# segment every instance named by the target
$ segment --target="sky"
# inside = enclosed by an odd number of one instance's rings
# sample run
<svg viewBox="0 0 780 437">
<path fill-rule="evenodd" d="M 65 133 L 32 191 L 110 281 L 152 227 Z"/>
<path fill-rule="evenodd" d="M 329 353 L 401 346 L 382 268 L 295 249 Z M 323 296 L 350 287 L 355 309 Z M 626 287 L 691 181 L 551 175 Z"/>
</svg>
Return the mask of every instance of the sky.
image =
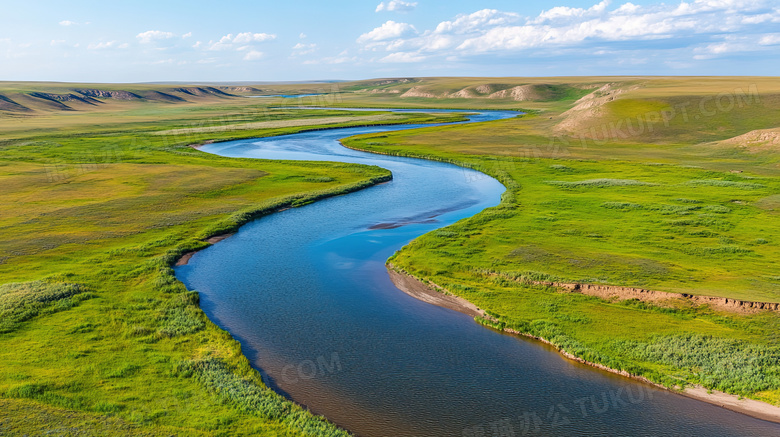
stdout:
<svg viewBox="0 0 780 437">
<path fill-rule="evenodd" d="M 571 76 L 594 75 L 751 75 L 780 76 L 780 0 L 693 0 L 685 2 L 564 0 L 541 1 L 501 0 L 466 1 L 398 0 L 297 1 L 293 0 L 259 1 L 57 1 L 28 0 L 4 3 L 0 17 L 0 81 L 147 82 L 159 81 L 214 82 L 341 80 L 387 77 L 428 76 Z"/>
</svg>

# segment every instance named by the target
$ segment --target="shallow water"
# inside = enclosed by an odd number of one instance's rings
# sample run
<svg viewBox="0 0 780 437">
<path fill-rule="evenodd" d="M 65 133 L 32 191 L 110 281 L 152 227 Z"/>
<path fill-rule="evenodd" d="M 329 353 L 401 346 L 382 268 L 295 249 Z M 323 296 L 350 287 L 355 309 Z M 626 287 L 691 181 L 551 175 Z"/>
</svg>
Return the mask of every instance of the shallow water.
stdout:
<svg viewBox="0 0 780 437">
<path fill-rule="evenodd" d="M 270 138 L 204 145 L 205 152 L 235 157 L 340 161 L 379 165 L 394 172 L 392 182 L 267 216 L 243 226 L 237 234 L 194 255 L 187 265 L 176 268 L 177 277 L 201 295 L 201 306 L 210 319 L 240 340 L 243 350 L 269 386 L 360 436 L 519 436 L 523 435 L 740 436 L 780 436 L 780 425 L 765 422 L 566 360 L 551 348 L 540 343 L 499 333 L 481 326 L 464 314 L 423 303 L 399 291 L 390 281 L 383 263 L 392 253 L 417 236 L 469 216 L 498 203 L 504 187 L 495 180 L 477 172 L 442 163 L 357 152 L 339 146 L 337 139 L 357 134 L 415 128 L 407 126 L 332 129 Z M 475 121 L 509 117 L 515 113 L 492 111 L 471 117 Z"/>
</svg>

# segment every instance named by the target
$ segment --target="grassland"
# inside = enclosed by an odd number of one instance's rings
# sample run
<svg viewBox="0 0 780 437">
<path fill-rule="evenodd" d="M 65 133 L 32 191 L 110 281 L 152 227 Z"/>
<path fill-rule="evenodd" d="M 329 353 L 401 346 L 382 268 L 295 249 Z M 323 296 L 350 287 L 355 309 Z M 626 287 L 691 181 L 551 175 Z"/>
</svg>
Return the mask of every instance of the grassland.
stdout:
<svg viewBox="0 0 780 437">
<path fill-rule="evenodd" d="M 483 323 L 544 338 L 578 357 L 646 377 L 671 387 L 695 384 L 780 405 L 780 354 L 778 313 L 732 314 L 680 301 L 650 303 L 634 300 L 610 301 L 535 284 L 540 281 L 615 285 L 759 301 L 780 302 L 777 243 L 780 233 L 776 200 L 780 191 L 780 157 L 771 137 L 759 145 L 729 139 L 756 130 L 777 127 L 780 123 L 780 90 L 773 79 L 747 78 L 587 78 L 570 83 L 572 87 L 585 86 L 593 92 L 584 96 L 574 92 L 555 102 L 525 100 L 514 103 L 532 109 L 524 117 L 480 124 L 442 127 L 350 138 L 345 145 L 363 150 L 449 161 L 480 170 L 501 180 L 508 189 L 500 206 L 415 240 L 390 259 L 395 266 L 469 300 L 489 313 Z M 434 97 L 418 98 L 422 105 L 449 99 L 453 89 L 478 86 L 474 80 L 443 79 L 428 86 Z M 471 98 L 466 106 L 492 105 L 489 99 Z"/>
<path fill-rule="evenodd" d="M 0 378 L 0 434 L 125 435 L 346 435 L 342 431 L 269 390 L 241 353 L 239 344 L 209 321 L 199 309 L 197 293 L 190 292 L 174 278 L 170 266 L 182 253 L 207 246 L 206 237 L 232 231 L 247 221 L 282 207 L 303 205 L 322 197 L 349 192 L 391 178 L 386 169 L 348 164 L 227 159 L 201 153 L 187 145 L 209 141 L 272 135 L 335 126 L 452 120 L 460 117 L 419 115 L 389 116 L 378 113 L 273 108 L 280 100 L 208 95 L 181 102 L 164 102 L 143 98 L 124 100 L 108 97 L 92 105 L 69 103 L 70 110 L 39 108 L 29 111 L 0 111 Z M 0 90 L 0 94 L 29 93 L 22 85 Z M 153 89 L 115 89 L 141 96 L 153 94 Z M 50 94 L 67 92 L 55 86 L 34 85 Z"/>
<path fill-rule="evenodd" d="M 456 120 L 453 116 L 412 115 L 401 118 L 376 112 L 301 110 L 298 106 L 520 109 L 528 113 L 524 117 L 494 122 L 364 136 L 347 141 L 349 146 L 373 151 L 442 160 L 476 168 L 501 180 L 508 188 L 500 206 L 416 240 L 389 260 L 399 267 L 471 301 L 489 313 L 482 323 L 543 337 L 582 358 L 641 375 L 670 386 L 693 383 L 778 404 L 780 400 L 780 320 L 775 313 L 733 314 L 679 302 L 608 301 L 537 284 L 533 281 L 571 281 L 780 302 L 780 276 L 776 273 L 780 185 L 776 137 L 749 133 L 780 126 L 780 86 L 773 78 L 474 78 L 386 79 L 337 84 L 208 86 L 43 84 L 4 84 L 0 89 L 0 254 L 0 435 L 52 432 L 77 435 L 344 435 L 342 431 L 268 391 L 229 335 L 211 324 L 199 309 L 197 296 L 175 280 L 169 265 L 183 253 L 205 247 L 204 238 L 233 230 L 243 223 L 284 206 L 304 205 L 321 197 L 351 191 L 390 177 L 383 169 L 345 164 L 228 159 L 202 154 L 187 145 L 347 125 Z M 296 99 L 248 99 L 241 95 L 319 93 L 327 95 Z M 93 88 L 117 93 L 91 97 Z"/>
</svg>

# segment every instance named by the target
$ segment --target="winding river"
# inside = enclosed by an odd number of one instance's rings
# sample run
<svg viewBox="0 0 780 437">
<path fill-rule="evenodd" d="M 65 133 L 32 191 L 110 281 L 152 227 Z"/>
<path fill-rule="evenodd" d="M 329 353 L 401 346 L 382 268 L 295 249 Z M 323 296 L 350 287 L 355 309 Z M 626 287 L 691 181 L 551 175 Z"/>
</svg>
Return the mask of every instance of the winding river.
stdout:
<svg viewBox="0 0 780 437">
<path fill-rule="evenodd" d="M 203 151 L 224 156 L 275 159 L 339 161 L 378 165 L 393 171 L 393 181 L 350 194 L 279 212 L 244 225 L 235 235 L 194 255 L 187 265 L 176 267 L 177 277 L 201 295 L 201 305 L 209 318 L 240 341 L 244 352 L 270 387 L 359 436 L 520 436 L 524 435 L 737 436 L 780 436 L 780 425 L 752 418 L 569 361 L 549 347 L 538 342 L 499 333 L 476 324 L 469 316 L 419 301 L 398 290 L 389 279 L 384 263 L 390 255 L 415 237 L 497 205 L 504 187 L 491 177 L 452 165 L 417 159 L 386 156 L 348 150 L 337 141 L 351 135 L 422 127 L 416 125 L 330 129 L 262 139 L 241 140 L 204 146 Z M 485 111 L 470 117 L 471 123 L 515 116 L 513 112 Z"/>
</svg>

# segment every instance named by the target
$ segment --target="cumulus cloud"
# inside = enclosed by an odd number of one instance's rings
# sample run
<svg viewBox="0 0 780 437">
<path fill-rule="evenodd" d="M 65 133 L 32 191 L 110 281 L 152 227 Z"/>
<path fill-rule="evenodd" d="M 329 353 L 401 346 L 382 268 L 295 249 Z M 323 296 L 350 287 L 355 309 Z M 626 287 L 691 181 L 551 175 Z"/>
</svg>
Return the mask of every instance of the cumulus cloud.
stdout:
<svg viewBox="0 0 780 437">
<path fill-rule="evenodd" d="M 387 22 L 369 32 L 363 34 L 356 40 L 360 43 L 366 43 L 384 41 L 416 33 L 415 27 L 407 23 L 400 23 L 390 20 L 387 21 Z"/>
<path fill-rule="evenodd" d="M 479 31 L 482 29 L 506 25 L 517 21 L 522 17 L 518 14 L 510 12 L 503 12 L 493 9 L 484 9 L 473 13 L 458 15 L 454 20 L 441 22 L 437 26 L 435 32 L 440 33 L 448 33 L 465 34 L 470 32 Z"/>
<path fill-rule="evenodd" d="M 68 26 L 76 25 L 78 23 L 68 20 L 64 20 L 59 22 L 59 25 L 67 27 Z"/>
<path fill-rule="evenodd" d="M 408 12 L 414 10 L 418 3 L 416 2 L 407 2 L 399 0 L 391 0 L 387 2 L 381 2 L 376 6 L 375 12 L 389 11 L 392 12 Z"/>
<path fill-rule="evenodd" d="M 136 36 L 140 43 L 145 44 L 151 43 L 155 41 L 159 41 L 169 39 L 175 36 L 173 33 L 169 32 L 154 30 L 144 32 L 140 33 Z"/>
<path fill-rule="evenodd" d="M 247 53 L 243 58 L 244 61 L 255 61 L 260 59 L 263 57 L 263 53 L 258 51 L 252 50 L 248 52 Z"/>
<path fill-rule="evenodd" d="M 238 33 L 234 39 L 233 38 L 233 43 L 238 44 L 244 44 L 252 42 L 261 42 L 275 39 L 276 35 L 264 33 L 256 33 L 247 32 L 243 33 Z"/>
<path fill-rule="evenodd" d="M 516 13 L 489 9 L 459 15 L 450 20 L 443 21 L 431 29 L 418 31 L 409 24 L 390 21 L 359 37 L 358 41 L 366 49 L 390 52 L 381 62 L 409 62 L 421 57 L 440 56 L 469 56 L 489 54 L 536 53 L 547 55 L 568 50 L 604 50 L 613 47 L 625 50 L 625 42 L 631 42 L 633 47 L 664 47 L 678 49 L 687 48 L 691 56 L 700 59 L 724 55 L 745 50 L 754 50 L 751 46 L 770 46 L 778 43 L 776 23 L 780 22 L 780 9 L 773 5 L 773 0 L 697 0 L 675 4 L 636 5 L 629 2 L 612 6 L 609 0 L 605 0 L 583 8 L 558 6 L 545 10 L 533 17 L 524 17 Z"/>
<path fill-rule="evenodd" d="M 549 22 L 582 17 L 597 16 L 605 12 L 607 7 L 610 3 L 610 0 L 605 0 L 587 9 L 581 8 L 575 8 L 563 6 L 558 6 L 542 12 L 532 21 L 536 23 Z M 629 12 L 636 11 L 639 7 L 627 2 L 622 7 L 621 12 Z"/>
<path fill-rule="evenodd" d="M 208 44 L 208 50 L 228 50 L 233 49 L 237 44 L 239 48 L 244 47 L 248 44 L 270 41 L 276 39 L 276 34 L 244 32 L 236 35 L 230 34 L 223 36 L 217 41 L 210 41 Z"/>
<path fill-rule="evenodd" d="M 418 54 L 406 52 L 397 52 L 388 55 L 380 59 L 379 62 L 388 63 L 406 63 L 419 62 L 425 60 L 425 56 L 422 56 Z"/>
</svg>

